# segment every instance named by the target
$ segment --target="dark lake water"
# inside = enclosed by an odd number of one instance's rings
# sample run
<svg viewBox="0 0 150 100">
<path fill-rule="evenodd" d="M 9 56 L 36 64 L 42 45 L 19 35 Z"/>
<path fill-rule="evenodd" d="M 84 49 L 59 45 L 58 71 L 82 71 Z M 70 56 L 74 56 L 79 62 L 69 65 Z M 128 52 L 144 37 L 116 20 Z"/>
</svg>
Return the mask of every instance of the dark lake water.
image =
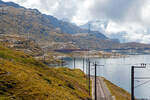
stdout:
<svg viewBox="0 0 150 100">
<path fill-rule="evenodd" d="M 150 55 L 134 55 L 123 58 L 105 58 L 107 59 L 101 58 L 90 58 L 91 63 L 96 61 L 98 64 L 103 65 L 105 65 L 97 68 L 97 72 L 98 76 L 102 76 L 109 80 L 115 84 L 123 88 L 129 92 L 130 92 L 131 88 L 131 66 L 136 65 L 140 65 L 142 63 L 146 63 L 147 65 L 148 66 L 144 69 L 135 69 L 135 77 L 150 77 Z M 150 98 L 150 81 L 147 79 L 143 80 L 135 80 L 135 86 L 138 86 L 138 87 L 135 88 L 135 96 L 138 98 Z M 76 60 L 75 67 L 80 69 L 83 70 L 83 59 L 81 58 L 76 58 Z M 67 58 L 65 59 L 67 63 L 66 67 L 73 68 L 74 68 L 74 60 L 70 58 Z M 91 72 L 94 76 L 94 70 L 95 69 L 91 68 Z M 85 69 L 84 70 L 86 74 L 86 68 L 87 64 L 85 63 L 84 62 Z M 144 83 L 146 84 L 139 86 L 138 85 Z"/>
</svg>

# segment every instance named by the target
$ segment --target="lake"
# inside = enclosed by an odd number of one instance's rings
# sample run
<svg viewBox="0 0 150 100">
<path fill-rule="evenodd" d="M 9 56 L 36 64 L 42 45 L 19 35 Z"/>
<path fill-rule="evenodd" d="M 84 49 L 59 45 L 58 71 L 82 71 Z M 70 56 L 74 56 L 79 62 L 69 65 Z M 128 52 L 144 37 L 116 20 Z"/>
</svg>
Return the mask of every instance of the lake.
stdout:
<svg viewBox="0 0 150 100">
<path fill-rule="evenodd" d="M 102 76 L 109 80 L 113 83 L 123 88 L 129 92 L 131 91 L 130 86 L 131 88 L 131 66 L 136 65 L 140 65 L 141 63 L 145 63 L 147 64 L 146 68 L 142 69 L 135 69 L 135 77 L 150 77 L 150 55 L 129 55 L 131 56 L 120 58 L 90 58 L 91 63 L 96 61 L 98 65 L 105 65 L 103 66 L 99 66 L 97 69 L 97 74 L 98 76 Z M 144 79 L 142 80 L 135 80 L 135 96 L 138 98 L 150 98 L 150 81 L 148 79 Z M 75 67 L 80 69 L 83 70 L 83 59 L 81 58 L 76 58 L 75 63 Z M 74 68 L 74 60 L 70 58 L 65 58 L 66 63 L 66 67 L 73 68 Z M 84 70 L 85 74 L 87 72 L 86 70 L 86 66 L 87 66 L 86 62 L 84 62 L 85 69 Z M 91 72 L 93 76 L 94 74 L 94 65 L 92 69 L 91 67 Z M 139 84 L 143 84 L 143 85 L 142 85 Z M 144 84 L 142 83 L 146 83 Z M 137 86 L 139 87 L 136 87 Z"/>
</svg>

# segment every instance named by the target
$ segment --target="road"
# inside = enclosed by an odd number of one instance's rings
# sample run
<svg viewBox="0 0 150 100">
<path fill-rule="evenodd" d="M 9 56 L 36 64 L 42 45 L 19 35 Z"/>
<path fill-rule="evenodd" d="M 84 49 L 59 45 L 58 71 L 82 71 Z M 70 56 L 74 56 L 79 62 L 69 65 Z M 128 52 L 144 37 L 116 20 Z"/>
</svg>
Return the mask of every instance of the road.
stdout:
<svg viewBox="0 0 150 100">
<path fill-rule="evenodd" d="M 112 96 L 105 83 L 104 84 L 104 79 L 100 77 L 97 77 L 97 83 L 96 81 L 97 87 L 97 100 L 115 100 Z M 92 99 L 95 100 L 95 92 L 94 94 L 95 85 L 94 87 L 95 81 L 93 76 L 92 79 Z"/>
</svg>

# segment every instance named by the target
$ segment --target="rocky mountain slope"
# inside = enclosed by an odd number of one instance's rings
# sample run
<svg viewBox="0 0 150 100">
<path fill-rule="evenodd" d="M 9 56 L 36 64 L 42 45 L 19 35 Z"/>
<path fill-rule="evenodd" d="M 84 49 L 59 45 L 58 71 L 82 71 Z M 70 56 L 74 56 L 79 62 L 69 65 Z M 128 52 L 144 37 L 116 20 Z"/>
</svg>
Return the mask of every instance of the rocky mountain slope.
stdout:
<svg viewBox="0 0 150 100">
<path fill-rule="evenodd" d="M 97 40 L 97 42 L 96 44 L 100 44 L 98 42 L 107 41 L 112 41 L 105 36 L 99 32 L 95 31 L 91 31 L 89 34 L 87 29 L 82 29 L 70 23 L 56 19 L 55 17 L 43 14 L 38 11 L 39 10 L 33 9 L 27 9 L 18 5 L 17 4 L 8 2 L 8 3 L 0 1 L 0 19 L 1 17 L 0 24 L 0 34 L 18 34 L 22 35 L 29 36 L 35 39 L 39 42 L 40 41 L 44 41 L 46 45 L 52 43 L 50 42 L 54 42 L 59 43 L 59 42 L 64 43 L 74 42 L 74 44 L 76 47 L 83 48 L 88 48 L 87 44 L 91 48 L 99 48 L 102 46 L 98 45 L 94 45 Z M 79 34 L 83 34 L 84 35 L 79 35 Z M 87 42 L 84 41 L 89 41 Z"/>
<path fill-rule="evenodd" d="M 27 54 L 31 55 L 32 56 L 39 56 L 43 55 L 43 51 L 38 45 L 35 41 L 30 39 L 30 40 L 26 38 L 22 37 L 19 35 L 0 35 L 0 43 L 6 46 L 6 47 L 16 49 L 18 51 L 23 51 Z"/>
<path fill-rule="evenodd" d="M 18 5 L 17 4 L 8 2 L 9 3 L 3 2 L 1 0 L 0 5 L 1 9 L 2 21 L 7 21 L 6 25 L 11 24 L 7 22 L 12 22 L 12 25 L 18 25 L 17 29 L 14 31 L 16 31 L 20 33 L 25 33 L 29 32 L 30 33 L 34 33 L 36 32 L 37 34 L 42 33 L 46 35 L 47 35 L 51 32 L 64 33 L 70 34 L 83 33 L 87 33 L 88 31 L 89 30 L 82 29 L 70 23 L 63 21 L 59 20 L 56 18 L 52 16 L 43 14 L 41 13 L 36 9 L 27 9 Z M 106 38 L 103 34 L 99 33 L 100 34 L 102 39 L 106 39 Z M 4 16 L 8 18 L 6 19 L 2 18 L 5 17 Z M 6 29 L 3 31 L 7 33 Z M 14 23 L 15 22 L 17 23 Z"/>
<path fill-rule="evenodd" d="M 77 48 L 84 49 L 89 49 L 93 50 L 94 49 L 96 50 L 103 49 L 124 47 L 119 42 L 115 40 L 111 40 L 101 33 L 97 31 L 90 31 L 90 34 L 87 29 L 82 29 L 73 24 L 63 21 L 59 20 L 53 16 L 47 15 L 41 13 L 36 9 L 27 9 L 16 4 L 12 2 L 6 2 L 0 1 L 0 34 L 13 34 L 22 35 L 33 39 L 40 44 L 41 47 L 48 47 L 52 49 L 79 49 Z M 150 47 L 149 45 L 146 45 L 146 47 Z"/>
</svg>

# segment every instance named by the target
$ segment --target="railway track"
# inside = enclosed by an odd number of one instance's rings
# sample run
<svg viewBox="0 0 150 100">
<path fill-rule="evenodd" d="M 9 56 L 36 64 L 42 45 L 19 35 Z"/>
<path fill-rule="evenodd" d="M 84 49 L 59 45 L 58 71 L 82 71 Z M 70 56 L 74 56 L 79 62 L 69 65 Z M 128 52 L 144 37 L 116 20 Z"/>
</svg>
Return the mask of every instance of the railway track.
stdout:
<svg viewBox="0 0 150 100">
<path fill-rule="evenodd" d="M 106 85 L 104 82 L 103 78 L 99 77 L 97 77 L 97 84 L 96 82 L 97 86 L 97 100 L 114 100 Z M 92 90 L 93 100 L 95 100 L 95 96 L 94 93 L 95 95 L 94 90 L 95 86 L 94 85 L 94 78 L 92 78 L 92 84 L 93 82 L 92 86 Z"/>
</svg>

